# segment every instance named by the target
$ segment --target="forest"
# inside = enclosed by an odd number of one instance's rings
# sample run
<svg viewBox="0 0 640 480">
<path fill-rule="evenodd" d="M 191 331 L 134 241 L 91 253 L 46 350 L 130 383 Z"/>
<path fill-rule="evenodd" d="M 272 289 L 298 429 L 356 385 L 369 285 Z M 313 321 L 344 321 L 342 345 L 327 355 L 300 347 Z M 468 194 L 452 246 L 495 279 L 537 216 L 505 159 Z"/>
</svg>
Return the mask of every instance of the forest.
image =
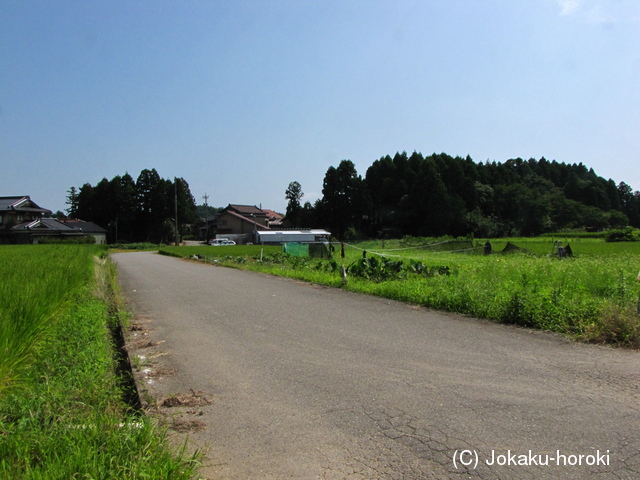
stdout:
<svg viewBox="0 0 640 480">
<path fill-rule="evenodd" d="M 285 194 L 288 201 L 287 218 L 296 226 L 322 226 L 329 229 L 337 238 L 344 239 L 366 236 L 372 238 L 399 238 L 406 235 L 416 236 L 469 235 L 486 238 L 509 236 L 532 236 L 563 230 L 582 229 L 594 231 L 631 226 L 640 228 L 640 194 L 625 183 L 602 178 L 583 164 L 568 164 L 544 159 L 511 159 L 503 163 L 494 162 L 476 163 L 470 158 L 452 157 L 444 153 L 425 156 L 415 151 L 410 155 L 404 152 L 382 157 L 368 168 L 364 177 L 358 174 L 352 161 L 343 159 L 337 167 L 330 167 L 324 176 L 322 197 L 313 204 L 309 202 L 302 203 L 302 187 L 297 181 L 291 182 Z"/>
<path fill-rule="evenodd" d="M 190 191 L 187 181 L 182 178 L 162 179 L 155 169 L 143 169 L 135 181 L 128 173 L 117 176 L 110 180 L 104 178 L 94 186 L 88 183 L 77 189 L 72 186 L 68 192 L 66 204 L 70 206 L 66 210 L 69 217 L 93 222 L 108 230 L 107 241 L 112 244 L 117 241 L 165 243 L 176 240 L 176 222 L 181 229 L 183 225 L 192 224 L 197 218 L 195 201 Z M 178 222 L 174 221 L 177 209 Z"/>
<path fill-rule="evenodd" d="M 476 163 L 470 158 L 453 157 L 443 153 L 424 156 L 420 153 L 397 152 L 392 158 L 389 154 L 374 161 L 362 177 L 351 160 L 342 160 L 337 167 L 328 167 L 323 182 L 322 197 L 313 203 L 303 201 L 302 186 L 296 181 L 291 182 L 285 192 L 287 224 L 292 227 L 326 227 L 337 239 L 374 238 L 400 238 L 404 236 L 464 236 L 472 234 L 477 237 L 534 236 L 549 232 L 576 230 L 599 231 L 629 226 L 640 228 L 640 194 L 625 183 L 602 178 L 584 164 L 568 164 L 544 159 L 510 159 L 503 163 L 493 162 Z M 127 173 L 109 180 L 105 178 L 94 186 L 88 183 L 77 189 L 71 186 L 67 198 L 67 216 L 93 222 L 107 229 L 109 243 L 117 241 L 167 243 L 175 240 L 175 219 L 176 203 L 179 227 L 196 224 L 205 207 L 197 205 L 184 178 L 162 179 L 155 169 L 144 169 L 135 180 Z"/>
</svg>

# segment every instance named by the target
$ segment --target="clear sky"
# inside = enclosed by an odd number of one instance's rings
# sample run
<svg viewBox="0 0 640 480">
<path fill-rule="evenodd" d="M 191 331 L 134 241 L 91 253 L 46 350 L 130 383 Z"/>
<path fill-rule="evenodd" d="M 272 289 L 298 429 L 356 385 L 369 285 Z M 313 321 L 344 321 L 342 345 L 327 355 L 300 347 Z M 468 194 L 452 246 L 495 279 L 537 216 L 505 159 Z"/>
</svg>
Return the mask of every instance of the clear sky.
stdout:
<svg viewBox="0 0 640 480">
<path fill-rule="evenodd" d="M 199 204 L 206 192 L 209 205 L 253 204 L 283 212 L 286 207 L 285 191 L 291 180 L 301 182 L 305 202 L 320 198 L 325 171 L 345 159 L 353 160 L 361 176 L 377 158 L 400 151 L 470 156 L 477 162 L 540 157 L 567 163 L 584 163 L 602 177 L 640 189 L 640 4 L 639 0 L 196 0 L 77 1 L 1 0 L 0 11 L 0 195 L 30 195 L 35 202 L 54 211 L 64 209 L 67 190 L 128 172 L 136 179 L 141 170 L 154 167 L 163 178 L 184 177 Z"/>
</svg>

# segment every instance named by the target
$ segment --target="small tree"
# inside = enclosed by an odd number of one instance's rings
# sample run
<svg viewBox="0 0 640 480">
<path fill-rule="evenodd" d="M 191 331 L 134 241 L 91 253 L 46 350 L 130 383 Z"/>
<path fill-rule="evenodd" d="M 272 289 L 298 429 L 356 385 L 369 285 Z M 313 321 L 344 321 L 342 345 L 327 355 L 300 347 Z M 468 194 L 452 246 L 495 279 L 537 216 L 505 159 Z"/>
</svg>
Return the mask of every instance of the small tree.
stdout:
<svg viewBox="0 0 640 480">
<path fill-rule="evenodd" d="M 78 202 L 78 192 L 76 188 L 72 186 L 68 191 L 65 204 L 70 205 L 65 210 L 67 214 L 70 218 L 77 218 Z"/>
<path fill-rule="evenodd" d="M 302 209 L 301 200 L 304 195 L 302 191 L 300 183 L 296 181 L 292 181 L 285 192 L 288 203 L 286 211 L 286 219 L 294 226 L 300 226 L 299 224 L 301 219 Z"/>
</svg>

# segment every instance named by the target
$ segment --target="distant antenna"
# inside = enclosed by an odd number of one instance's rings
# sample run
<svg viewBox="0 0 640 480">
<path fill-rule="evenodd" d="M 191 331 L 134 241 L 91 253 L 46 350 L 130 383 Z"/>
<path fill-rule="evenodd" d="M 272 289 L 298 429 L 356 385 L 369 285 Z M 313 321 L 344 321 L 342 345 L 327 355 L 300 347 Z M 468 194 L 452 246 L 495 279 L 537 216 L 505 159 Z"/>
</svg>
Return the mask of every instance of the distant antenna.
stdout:
<svg viewBox="0 0 640 480">
<path fill-rule="evenodd" d="M 204 200 L 205 207 L 207 207 L 207 201 L 209 197 L 205 191 L 205 193 L 203 197 L 202 197 Z"/>
</svg>

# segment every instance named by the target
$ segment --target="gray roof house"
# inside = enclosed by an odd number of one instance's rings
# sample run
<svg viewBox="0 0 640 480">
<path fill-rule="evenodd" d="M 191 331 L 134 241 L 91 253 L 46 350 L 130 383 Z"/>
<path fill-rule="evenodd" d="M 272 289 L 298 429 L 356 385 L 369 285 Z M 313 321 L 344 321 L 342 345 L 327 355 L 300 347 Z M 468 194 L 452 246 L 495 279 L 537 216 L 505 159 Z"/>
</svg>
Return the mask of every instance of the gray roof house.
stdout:
<svg viewBox="0 0 640 480">
<path fill-rule="evenodd" d="M 0 198 L 0 244 L 35 244 L 40 242 L 44 237 L 55 238 L 83 237 L 89 235 L 96 237 L 96 243 L 104 243 L 107 231 L 94 224 L 84 228 L 81 224 L 66 223 L 50 217 L 51 211 L 39 206 L 28 196 L 8 196 Z"/>
<path fill-rule="evenodd" d="M 81 231 L 85 235 L 90 235 L 94 236 L 96 240 L 96 244 L 105 244 L 106 242 L 107 230 L 92 222 L 88 222 L 78 219 L 60 219 L 59 222 L 67 226 L 72 227 Z"/>
</svg>

